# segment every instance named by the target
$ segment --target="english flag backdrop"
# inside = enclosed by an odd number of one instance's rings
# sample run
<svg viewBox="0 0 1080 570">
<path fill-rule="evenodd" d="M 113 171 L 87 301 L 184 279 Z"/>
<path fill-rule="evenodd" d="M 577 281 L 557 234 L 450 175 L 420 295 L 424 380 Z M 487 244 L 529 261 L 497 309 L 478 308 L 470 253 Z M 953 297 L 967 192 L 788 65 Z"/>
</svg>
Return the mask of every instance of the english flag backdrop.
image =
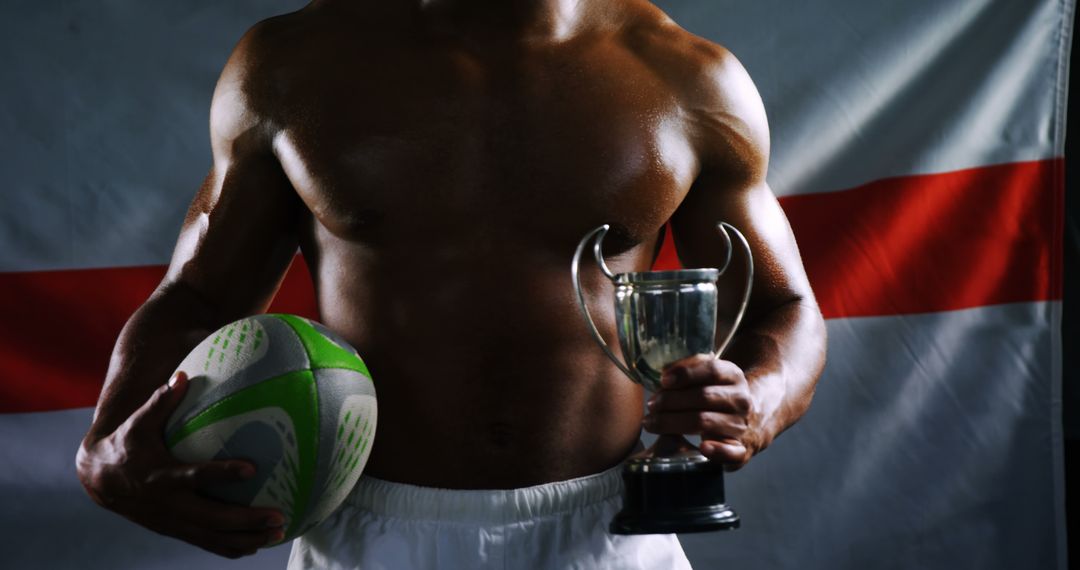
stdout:
<svg viewBox="0 0 1080 570">
<path fill-rule="evenodd" d="M 742 530 L 682 538 L 697 568 L 797 569 L 945 569 L 1066 568 L 1060 399 L 1065 105 L 1073 0 L 754 1 L 670 0 L 659 2 L 683 27 L 729 47 L 747 67 L 763 95 L 774 136 L 770 180 L 790 218 L 829 328 L 829 363 L 808 416 L 743 470 L 728 477 L 730 499 L 743 517 Z M 301 1 L 253 0 L 174 2 L 7 0 L 0 7 L 0 310 L 0 566 L 15 568 L 253 568 L 285 564 L 285 547 L 232 563 L 155 535 L 93 505 L 76 482 L 72 459 L 92 413 L 113 342 L 123 322 L 159 281 L 189 200 L 209 167 L 208 108 L 214 82 L 232 46 L 253 21 L 302 6 Z M 310 286 L 298 261 L 274 309 L 313 315 Z"/>
</svg>

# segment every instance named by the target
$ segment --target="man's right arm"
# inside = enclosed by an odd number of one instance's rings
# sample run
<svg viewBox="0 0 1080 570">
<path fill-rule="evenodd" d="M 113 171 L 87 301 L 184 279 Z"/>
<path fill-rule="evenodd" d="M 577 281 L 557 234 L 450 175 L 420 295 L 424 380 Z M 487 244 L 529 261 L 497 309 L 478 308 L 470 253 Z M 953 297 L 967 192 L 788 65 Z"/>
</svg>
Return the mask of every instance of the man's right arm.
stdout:
<svg viewBox="0 0 1080 570">
<path fill-rule="evenodd" d="M 281 538 L 280 515 L 272 510 L 227 505 L 204 498 L 198 489 L 252 475 L 252 465 L 237 461 L 218 461 L 185 465 L 172 458 L 163 444 L 163 425 L 186 392 L 186 377 L 166 379 L 187 353 L 209 333 L 232 320 L 265 310 L 297 248 L 296 228 L 303 207 L 273 152 L 273 130 L 258 107 L 269 96 L 250 73 L 258 59 L 258 29 L 243 39 L 226 66 L 216 89 L 210 117 L 214 165 L 188 211 L 166 276 L 148 301 L 129 319 L 116 344 L 93 421 L 76 459 L 79 478 L 95 502 L 159 533 L 173 536 L 224 556 L 238 557 Z"/>
</svg>

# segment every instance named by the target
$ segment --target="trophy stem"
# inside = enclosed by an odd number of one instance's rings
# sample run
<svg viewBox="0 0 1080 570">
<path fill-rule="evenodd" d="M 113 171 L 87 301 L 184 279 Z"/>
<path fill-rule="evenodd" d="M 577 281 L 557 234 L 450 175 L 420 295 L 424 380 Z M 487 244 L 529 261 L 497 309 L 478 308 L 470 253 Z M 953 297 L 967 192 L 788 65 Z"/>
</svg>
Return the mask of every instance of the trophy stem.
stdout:
<svg viewBox="0 0 1080 570">
<path fill-rule="evenodd" d="M 685 470 L 694 465 L 708 462 L 707 458 L 692 444 L 683 436 L 675 434 L 659 435 L 653 445 L 648 448 L 633 455 L 626 460 L 626 468 L 643 472 L 652 472 Z"/>
</svg>

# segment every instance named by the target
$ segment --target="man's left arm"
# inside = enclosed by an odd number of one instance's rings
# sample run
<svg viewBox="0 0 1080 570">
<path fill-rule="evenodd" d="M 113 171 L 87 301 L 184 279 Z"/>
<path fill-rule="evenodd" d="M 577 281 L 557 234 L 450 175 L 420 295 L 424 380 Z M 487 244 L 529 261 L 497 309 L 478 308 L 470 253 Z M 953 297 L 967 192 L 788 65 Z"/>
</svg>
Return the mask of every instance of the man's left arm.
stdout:
<svg viewBox="0 0 1080 570">
<path fill-rule="evenodd" d="M 809 284 L 790 226 L 765 178 L 769 159 L 769 133 L 761 98 L 742 65 L 721 47 L 718 56 L 705 66 L 707 72 L 694 79 L 685 108 L 691 137 L 699 151 L 699 176 L 670 221 L 680 259 L 686 267 L 721 267 L 726 250 L 716 225 L 723 220 L 743 232 L 753 252 L 754 275 L 749 307 L 734 339 L 720 359 L 701 355 L 678 361 L 664 370 L 663 389 L 650 400 L 644 428 L 653 433 L 701 434 L 703 453 L 733 470 L 742 466 L 806 413 L 825 362 L 825 333 L 823 319 Z M 746 281 L 746 265 L 733 235 L 735 251 L 730 267 L 718 284 L 721 304 L 717 336 L 722 337 L 725 318 L 730 322 Z"/>
</svg>

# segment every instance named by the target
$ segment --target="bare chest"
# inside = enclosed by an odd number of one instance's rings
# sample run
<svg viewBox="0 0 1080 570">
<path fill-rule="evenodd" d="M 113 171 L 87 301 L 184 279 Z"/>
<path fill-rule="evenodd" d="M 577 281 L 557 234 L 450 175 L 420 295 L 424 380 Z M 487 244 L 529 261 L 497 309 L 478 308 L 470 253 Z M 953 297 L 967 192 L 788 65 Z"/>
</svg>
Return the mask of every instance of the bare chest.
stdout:
<svg viewBox="0 0 1080 570">
<path fill-rule="evenodd" d="M 352 241 L 403 239 L 418 232 L 438 232 L 449 237 L 481 233 L 487 238 L 523 234 L 555 241 L 601 223 L 613 223 L 632 241 L 653 235 L 680 203 L 696 173 L 697 164 L 674 100 L 666 88 L 642 67 L 609 50 L 583 50 L 577 53 L 520 59 L 501 64 L 485 64 L 464 56 L 420 54 L 350 66 L 338 65 L 310 73 L 287 93 L 276 147 L 287 175 L 319 223 L 335 236 Z"/>
</svg>

